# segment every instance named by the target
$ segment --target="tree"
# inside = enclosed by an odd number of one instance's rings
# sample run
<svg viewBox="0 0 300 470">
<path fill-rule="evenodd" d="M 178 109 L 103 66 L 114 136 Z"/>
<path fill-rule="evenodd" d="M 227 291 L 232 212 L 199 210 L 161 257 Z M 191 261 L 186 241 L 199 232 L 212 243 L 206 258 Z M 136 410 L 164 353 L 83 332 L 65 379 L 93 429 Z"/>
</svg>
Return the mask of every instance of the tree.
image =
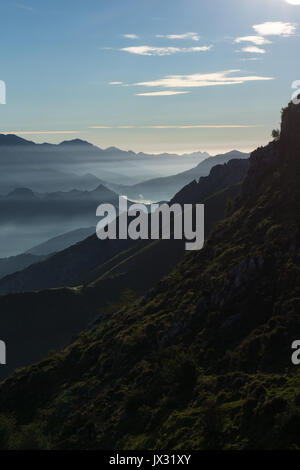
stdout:
<svg viewBox="0 0 300 470">
<path fill-rule="evenodd" d="M 274 129 L 272 132 L 272 136 L 275 141 L 278 141 L 280 137 L 280 131 L 278 129 Z"/>
</svg>

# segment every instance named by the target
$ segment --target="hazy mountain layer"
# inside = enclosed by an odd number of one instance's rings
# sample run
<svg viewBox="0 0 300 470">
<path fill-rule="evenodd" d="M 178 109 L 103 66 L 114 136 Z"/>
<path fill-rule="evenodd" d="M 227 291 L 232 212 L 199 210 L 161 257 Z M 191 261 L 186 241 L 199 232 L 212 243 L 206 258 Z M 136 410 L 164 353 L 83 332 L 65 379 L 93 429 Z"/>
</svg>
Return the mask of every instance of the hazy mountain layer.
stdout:
<svg viewBox="0 0 300 470">
<path fill-rule="evenodd" d="M 33 246 L 47 241 L 66 232 L 75 230 L 79 227 L 96 226 L 100 219 L 96 217 L 96 209 L 100 203 L 110 203 L 117 206 L 119 202 L 118 195 L 100 184 L 96 189 L 89 191 L 72 190 L 68 192 L 43 193 L 36 193 L 27 188 L 18 188 L 5 196 L 0 196 L 0 256 L 5 257 L 30 250 Z"/>
<path fill-rule="evenodd" d="M 44 262 L 30 267 L 24 271 L 6 277 L 0 281 L 0 293 L 14 292 L 66 286 L 73 286 L 87 281 L 87 279 L 93 280 L 89 273 L 94 271 L 97 267 L 119 252 L 132 246 L 132 240 L 99 241 L 94 234 L 88 239 L 57 254 Z M 185 187 L 172 202 L 188 203 L 205 202 L 205 231 L 207 235 L 215 222 L 222 219 L 229 200 L 233 199 L 239 194 L 240 188 L 238 184 L 245 177 L 248 167 L 248 160 L 233 160 L 229 163 L 212 168 L 209 176 L 201 178 L 199 182 L 192 184 L 192 192 L 189 186 Z M 30 252 L 37 254 L 46 254 L 48 250 L 65 243 L 65 237 L 59 237 Z M 67 238 L 73 234 L 66 234 Z M 75 231 L 74 236 L 78 236 Z M 61 201 L 61 195 L 58 200 Z"/>
<path fill-rule="evenodd" d="M 245 154 L 237 151 L 233 151 L 226 154 L 219 155 L 212 157 L 206 159 L 193 168 L 173 176 L 149 180 L 139 184 L 131 186 L 117 185 L 108 185 L 111 189 L 118 193 L 137 200 L 140 199 L 155 201 L 170 200 L 184 186 L 190 183 L 194 180 L 198 181 L 200 177 L 209 175 L 211 169 L 218 164 L 223 164 L 232 159 L 245 159 L 249 157 L 249 154 Z"/>
</svg>

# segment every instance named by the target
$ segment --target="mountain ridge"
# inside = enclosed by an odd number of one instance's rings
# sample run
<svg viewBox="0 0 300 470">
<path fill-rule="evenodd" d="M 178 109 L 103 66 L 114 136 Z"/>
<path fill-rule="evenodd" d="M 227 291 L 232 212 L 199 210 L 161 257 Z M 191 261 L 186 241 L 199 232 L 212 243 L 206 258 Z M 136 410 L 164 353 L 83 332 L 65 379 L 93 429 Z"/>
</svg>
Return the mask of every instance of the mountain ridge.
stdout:
<svg viewBox="0 0 300 470">
<path fill-rule="evenodd" d="M 120 194 L 128 196 L 129 198 L 138 199 L 148 199 L 157 201 L 162 200 L 170 200 L 181 189 L 187 184 L 196 179 L 197 180 L 202 176 L 207 176 L 212 168 L 213 167 L 219 164 L 223 164 L 232 159 L 236 159 L 249 158 L 249 154 L 244 153 L 237 151 L 233 151 L 224 154 L 220 154 L 206 159 L 193 168 L 172 176 L 163 177 L 152 179 L 133 185 L 129 186 L 110 184 L 108 186 Z"/>
</svg>

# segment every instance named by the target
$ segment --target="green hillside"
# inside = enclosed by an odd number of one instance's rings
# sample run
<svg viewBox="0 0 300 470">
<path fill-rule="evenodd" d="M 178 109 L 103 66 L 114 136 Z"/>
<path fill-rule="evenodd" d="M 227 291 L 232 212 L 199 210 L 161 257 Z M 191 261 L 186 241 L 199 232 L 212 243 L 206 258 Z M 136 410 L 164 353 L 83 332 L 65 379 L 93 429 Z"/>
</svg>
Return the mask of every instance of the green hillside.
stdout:
<svg viewBox="0 0 300 470">
<path fill-rule="evenodd" d="M 291 362 L 291 343 L 300 336 L 300 308 L 299 230 L 300 224 L 300 108 L 291 104 L 284 110 L 280 140 L 258 149 L 251 155 L 249 171 L 230 216 L 218 225 L 201 251 L 187 253 L 179 266 L 143 297 L 136 300 L 124 299 L 124 305 L 102 320 L 97 328 L 83 333 L 66 349 L 45 359 L 32 367 L 18 371 L 0 386 L 0 436 L 3 448 L 100 449 L 208 449 L 299 448 L 300 398 L 300 372 Z"/>
</svg>

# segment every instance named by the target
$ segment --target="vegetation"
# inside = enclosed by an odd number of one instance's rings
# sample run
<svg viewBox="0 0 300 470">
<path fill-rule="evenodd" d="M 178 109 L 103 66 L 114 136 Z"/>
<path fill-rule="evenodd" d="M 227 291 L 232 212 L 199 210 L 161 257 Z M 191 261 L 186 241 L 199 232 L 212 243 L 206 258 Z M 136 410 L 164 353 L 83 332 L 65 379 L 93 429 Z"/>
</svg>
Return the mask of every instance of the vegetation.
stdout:
<svg viewBox="0 0 300 470">
<path fill-rule="evenodd" d="M 232 214 L 215 228 L 203 250 L 186 254 L 181 264 L 142 298 L 124 294 L 125 303 L 103 319 L 95 329 L 83 333 L 66 349 L 49 357 L 29 368 L 19 371 L 0 385 L 0 411 L 3 415 L 0 436 L 2 448 L 46 447 L 54 449 L 296 449 L 300 447 L 298 428 L 300 420 L 300 372 L 291 362 L 291 345 L 300 330 L 300 273 L 299 262 L 300 190 L 299 186 L 300 164 L 300 111 L 292 104 L 284 111 L 280 140 L 252 153 L 250 168 L 239 197 L 233 204 Z M 14 435 L 24 437 L 25 441 L 14 440 Z"/>
</svg>

